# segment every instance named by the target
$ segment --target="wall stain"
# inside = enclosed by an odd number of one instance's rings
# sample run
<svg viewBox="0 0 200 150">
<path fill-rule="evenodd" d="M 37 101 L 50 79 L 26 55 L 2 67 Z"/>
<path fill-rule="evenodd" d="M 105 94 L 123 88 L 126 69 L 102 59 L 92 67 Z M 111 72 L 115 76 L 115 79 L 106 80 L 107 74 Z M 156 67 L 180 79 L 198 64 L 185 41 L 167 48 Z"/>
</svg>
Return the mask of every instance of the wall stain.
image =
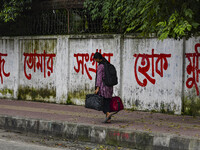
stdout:
<svg viewBox="0 0 200 150">
<path fill-rule="evenodd" d="M 75 103 L 74 99 L 78 99 L 79 102 L 80 100 L 80 103 L 85 103 L 86 95 L 89 94 L 94 93 L 91 91 L 95 91 L 93 90 L 80 90 L 78 91 L 68 92 L 68 97 L 66 103 L 67 104 L 74 104 L 75 106 L 76 102 Z"/>
<path fill-rule="evenodd" d="M 148 108 L 152 108 L 153 109 L 149 109 L 143 110 L 141 111 L 145 111 L 149 112 L 149 111 L 153 113 L 160 113 L 171 114 L 175 114 L 176 108 L 177 107 L 175 103 L 171 102 L 173 103 L 164 103 L 163 101 L 159 103 L 157 102 L 156 101 L 154 105 L 151 104 L 153 103 L 147 104 Z M 129 110 L 128 108 L 127 110 L 134 111 L 141 110 L 141 109 L 144 105 L 143 102 L 142 104 L 138 98 Z M 153 105 L 153 108 L 152 107 Z M 172 106 L 174 107 L 171 107 Z"/>
<path fill-rule="evenodd" d="M 14 93 L 14 91 L 10 89 L 6 88 L 2 89 L 1 88 L 0 92 L 4 98 L 5 95 L 5 98 L 7 94 L 12 96 L 10 97 L 13 97 Z"/>
<path fill-rule="evenodd" d="M 35 89 L 37 88 L 28 87 L 28 86 L 26 87 L 19 87 L 18 92 L 18 99 L 21 100 L 26 100 L 41 101 L 45 101 L 50 102 L 55 101 L 56 97 L 56 91 L 55 89 L 41 88 Z"/>
</svg>

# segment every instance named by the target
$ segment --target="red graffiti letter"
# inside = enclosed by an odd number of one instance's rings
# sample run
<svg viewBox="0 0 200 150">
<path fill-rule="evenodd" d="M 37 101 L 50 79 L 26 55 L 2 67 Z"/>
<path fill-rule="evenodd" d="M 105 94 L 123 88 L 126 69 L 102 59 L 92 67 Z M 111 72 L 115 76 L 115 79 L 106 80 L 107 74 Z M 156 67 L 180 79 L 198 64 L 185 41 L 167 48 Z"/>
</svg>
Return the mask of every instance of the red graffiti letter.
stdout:
<svg viewBox="0 0 200 150">
<path fill-rule="evenodd" d="M 199 59 L 200 53 L 198 51 L 198 47 L 200 47 L 200 43 L 197 43 L 195 46 L 195 53 L 186 53 L 185 55 L 188 60 L 189 60 L 189 64 L 186 69 L 187 72 L 190 76 L 192 73 L 192 77 L 188 78 L 186 82 L 186 86 L 189 88 L 192 88 L 194 85 L 197 93 L 198 96 L 199 94 L 199 90 L 197 84 L 199 81 L 199 72 L 200 74 L 199 65 Z M 192 56 L 192 61 L 191 59 Z"/>
<path fill-rule="evenodd" d="M 4 56 L 5 58 L 7 55 L 8 54 L 4 54 L 0 53 L 0 72 L 1 84 L 3 84 L 3 75 L 5 76 L 5 77 L 9 77 L 10 76 L 10 72 L 8 73 L 7 74 L 4 70 L 5 60 L 1 58 Z M 2 72 L 3 74 L 2 76 Z"/>
</svg>

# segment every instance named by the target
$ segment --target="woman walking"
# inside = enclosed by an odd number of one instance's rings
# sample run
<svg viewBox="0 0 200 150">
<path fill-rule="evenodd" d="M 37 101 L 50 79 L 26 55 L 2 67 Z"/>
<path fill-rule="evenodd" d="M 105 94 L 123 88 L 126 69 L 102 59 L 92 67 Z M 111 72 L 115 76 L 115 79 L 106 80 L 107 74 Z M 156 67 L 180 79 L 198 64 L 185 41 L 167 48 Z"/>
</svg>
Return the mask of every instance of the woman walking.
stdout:
<svg viewBox="0 0 200 150">
<path fill-rule="evenodd" d="M 112 99 L 113 90 L 113 86 L 109 87 L 104 84 L 103 79 L 105 78 L 105 74 L 104 67 L 103 63 L 109 63 L 100 53 L 96 52 L 94 56 L 94 59 L 97 63 L 98 61 L 97 73 L 96 73 L 95 90 L 95 94 L 97 94 L 103 97 L 103 113 L 106 114 L 106 118 L 104 122 L 105 123 L 110 123 L 111 121 L 110 105 L 111 97 Z"/>
</svg>

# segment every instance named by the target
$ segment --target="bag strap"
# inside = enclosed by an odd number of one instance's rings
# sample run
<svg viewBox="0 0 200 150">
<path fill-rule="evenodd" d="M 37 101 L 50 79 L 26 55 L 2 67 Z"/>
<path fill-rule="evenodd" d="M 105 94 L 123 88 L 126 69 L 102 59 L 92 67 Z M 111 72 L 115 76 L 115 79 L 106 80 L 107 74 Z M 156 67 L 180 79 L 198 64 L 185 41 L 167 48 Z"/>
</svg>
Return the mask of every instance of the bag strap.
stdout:
<svg viewBox="0 0 200 150">
<path fill-rule="evenodd" d="M 118 111 L 120 111 L 120 103 L 118 99 L 117 98 L 118 107 Z"/>
</svg>

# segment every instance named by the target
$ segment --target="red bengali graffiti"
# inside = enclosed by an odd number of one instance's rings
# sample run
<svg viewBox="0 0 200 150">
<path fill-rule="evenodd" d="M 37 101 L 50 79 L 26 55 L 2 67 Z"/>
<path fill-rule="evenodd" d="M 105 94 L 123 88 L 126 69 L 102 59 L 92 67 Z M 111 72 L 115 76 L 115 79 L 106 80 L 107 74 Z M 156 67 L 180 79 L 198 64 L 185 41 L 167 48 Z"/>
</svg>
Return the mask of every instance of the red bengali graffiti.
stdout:
<svg viewBox="0 0 200 150">
<path fill-rule="evenodd" d="M 10 72 L 8 73 L 5 72 L 4 67 L 5 63 L 5 59 L 1 58 L 3 57 L 7 57 L 7 54 L 0 53 L 0 72 L 1 84 L 3 84 L 3 75 L 6 77 L 9 77 L 10 76 Z M 2 73 L 3 73 L 4 74 L 2 74 Z"/>
<path fill-rule="evenodd" d="M 92 80 L 92 75 L 91 77 L 90 72 L 96 73 L 97 67 L 97 61 L 96 63 L 93 59 L 94 54 L 93 52 L 90 56 L 89 53 L 76 53 L 78 54 L 74 54 L 74 56 L 76 59 L 77 63 L 77 67 L 74 66 L 74 70 L 78 73 L 79 73 L 81 69 L 82 71 L 81 70 L 82 74 L 84 74 L 84 70 L 85 70 L 87 75 L 90 80 Z M 102 56 L 108 59 L 109 63 L 111 60 L 112 55 L 113 57 L 113 53 L 103 53 Z M 86 63 L 89 63 L 87 62 L 92 62 L 92 66 L 96 66 L 93 68 L 88 68 Z M 97 48 L 96 51 L 97 52 L 101 53 L 101 49 L 98 50 Z"/>
<path fill-rule="evenodd" d="M 192 77 L 189 77 L 186 82 L 187 89 L 188 88 L 192 88 L 194 85 L 197 93 L 198 96 L 199 94 L 199 90 L 197 84 L 199 81 L 199 75 L 200 71 L 199 66 L 199 59 L 200 53 L 198 51 L 198 46 L 200 49 L 200 43 L 197 43 L 195 46 L 195 53 L 185 53 L 186 58 L 189 60 L 189 63 L 186 69 L 187 73 L 190 75 L 192 75 Z"/>
<path fill-rule="evenodd" d="M 53 71 L 53 58 L 56 57 L 56 54 L 47 54 L 44 49 L 44 53 L 40 54 L 37 54 L 35 50 L 34 53 L 25 53 L 23 54 L 25 58 L 24 59 L 24 71 L 25 77 L 29 80 L 31 80 L 31 76 L 33 76 L 31 74 L 27 74 L 26 69 L 27 66 L 29 69 L 33 69 L 35 73 L 37 68 L 39 70 L 42 72 L 44 72 L 44 78 L 46 78 L 46 72 L 48 68 L 48 70 L 47 75 L 50 76 Z M 46 60 L 47 58 L 47 62 Z"/>
<path fill-rule="evenodd" d="M 130 138 L 128 133 L 124 133 L 116 132 L 111 132 L 108 134 L 112 137 L 120 137 L 128 140 Z"/>
<path fill-rule="evenodd" d="M 171 56 L 171 54 L 162 54 L 164 53 L 158 54 L 154 54 L 154 49 L 152 49 L 152 54 L 135 54 L 132 56 L 136 57 L 134 69 L 135 77 L 137 82 L 140 86 L 145 87 L 147 84 L 147 80 L 148 80 L 153 84 L 155 84 L 156 80 L 152 77 L 155 77 L 155 72 L 161 76 L 162 78 L 163 76 L 163 69 L 166 70 L 167 70 L 168 66 L 168 62 L 167 58 L 170 58 Z M 145 79 L 142 80 L 144 81 L 140 81 L 138 77 L 138 72 L 145 76 Z M 141 58 L 141 66 L 137 67 L 139 58 L 140 60 Z M 151 67 L 151 77 L 148 73 L 148 72 L 150 69 Z M 157 60 L 154 59 L 158 58 L 157 59 Z"/>
</svg>

